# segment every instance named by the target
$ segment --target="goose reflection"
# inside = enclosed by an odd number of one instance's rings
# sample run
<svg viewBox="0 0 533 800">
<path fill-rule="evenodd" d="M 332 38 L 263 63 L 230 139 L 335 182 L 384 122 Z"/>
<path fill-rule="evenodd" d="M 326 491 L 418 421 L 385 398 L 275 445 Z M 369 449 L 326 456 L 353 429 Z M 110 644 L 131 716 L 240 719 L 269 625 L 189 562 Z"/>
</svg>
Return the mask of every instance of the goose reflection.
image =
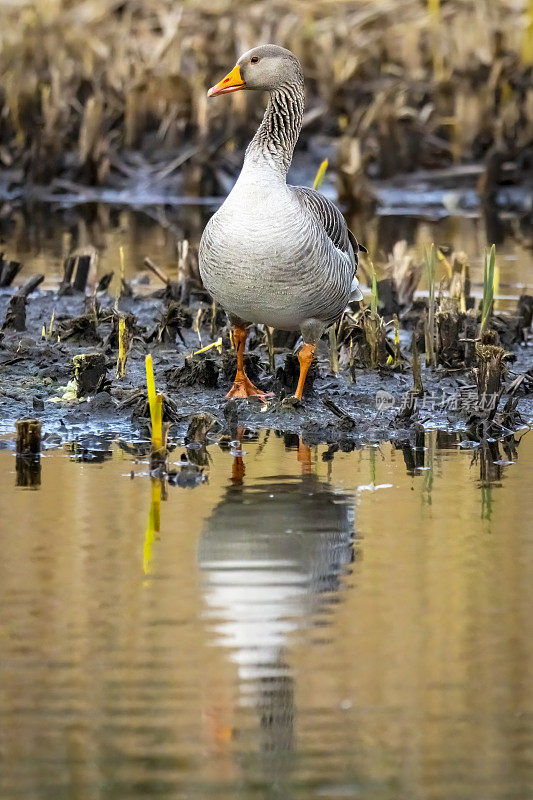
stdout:
<svg viewBox="0 0 533 800">
<path fill-rule="evenodd" d="M 240 704 L 257 708 L 260 724 L 260 750 L 264 753 L 290 752 L 293 748 L 294 686 L 286 651 L 292 634 L 325 620 L 328 611 L 337 598 L 342 578 L 353 559 L 354 515 L 353 496 L 320 479 L 312 473 L 309 449 L 301 444 L 297 454 L 302 468 L 299 476 L 280 475 L 246 482 L 242 458 L 234 458 L 231 484 L 205 524 L 199 543 L 199 561 L 204 599 L 215 642 L 228 649 L 229 656 L 238 666 Z M 264 760 L 261 768 L 270 768 Z"/>
</svg>

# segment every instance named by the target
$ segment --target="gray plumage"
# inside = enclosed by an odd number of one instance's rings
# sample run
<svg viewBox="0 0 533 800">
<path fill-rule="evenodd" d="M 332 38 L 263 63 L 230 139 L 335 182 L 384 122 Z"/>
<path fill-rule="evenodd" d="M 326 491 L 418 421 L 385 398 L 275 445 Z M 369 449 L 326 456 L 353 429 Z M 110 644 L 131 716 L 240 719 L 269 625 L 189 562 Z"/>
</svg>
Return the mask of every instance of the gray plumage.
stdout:
<svg viewBox="0 0 533 800">
<path fill-rule="evenodd" d="M 208 222 L 201 240 L 199 255 L 200 272 L 205 286 L 234 321 L 261 323 L 286 330 L 300 329 L 306 342 L 315 345 L 325 326 L 340 316 L 350 299 L 361 299 L 356 277 L 359 245 L 349 230 L 341 213 L 331 202 L 314 190 L 286 185 L 286 176 L 301 128 L 304 106 L 303 77 L 299 63 L 292 53 L 272 44 L 250 50 L 239 59 L 240 73 L 248 88 L 269 89 L 270 96 L 263 120 L 247 150 L 242 171 L 234 187 L 224 203 Z"/>
<path fill-rule="evenodd" d="M 366 248 L 362 247 L 348 227 L 343 215 L 332 202 L 315 190 L 307 187 L 291 187 L 300 199 L 303 204 L 317 219 L 324 227 L 327 234 L 335 246 L 350 257 L 354 264 L 354 277 L 357 270 L 359 259 L 358 255 L 360 251 L 366 252 Z"/>
</svg>

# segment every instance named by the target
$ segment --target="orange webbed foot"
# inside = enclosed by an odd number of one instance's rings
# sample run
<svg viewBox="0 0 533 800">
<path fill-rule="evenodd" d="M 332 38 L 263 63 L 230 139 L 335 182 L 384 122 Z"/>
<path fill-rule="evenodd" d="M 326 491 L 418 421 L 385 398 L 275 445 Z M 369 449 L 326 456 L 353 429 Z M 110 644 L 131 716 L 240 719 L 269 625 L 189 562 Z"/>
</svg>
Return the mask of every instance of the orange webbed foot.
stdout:
<svg viewBox="0 0 533 800">
<path fill-rule="evenodd" d="M 259 389 L 251 382 L 249 378 L 245 374 L 244 378 L 236 379 L 232 387 L 225 397 L 228 398 L 241 398 L 258 397 L 264 402 L 273 397 L 273 393 L 266 393 Z"/>
</svg>

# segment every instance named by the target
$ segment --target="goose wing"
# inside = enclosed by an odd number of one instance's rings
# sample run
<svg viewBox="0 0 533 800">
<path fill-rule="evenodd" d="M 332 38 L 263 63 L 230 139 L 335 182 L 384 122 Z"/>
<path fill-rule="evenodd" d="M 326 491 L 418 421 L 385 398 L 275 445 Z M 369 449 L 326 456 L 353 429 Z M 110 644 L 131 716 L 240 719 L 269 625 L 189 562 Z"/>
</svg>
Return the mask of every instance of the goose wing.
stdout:
<svg viewBox="0 0 533 800">
<path fill-rule="evenodd" d="M 358 252 L 367 252 L 365 247 L 358 243 L 357 239 L 349 229 L 343 215 L 333 203 L 317 191 L 307 187 L 291 187 L 302 204 L 316 219 L 321 225 L 336 248 L 349 257 L 354 267 L 354 275 L 356 274 L 359 259 Z"/>
</svg>

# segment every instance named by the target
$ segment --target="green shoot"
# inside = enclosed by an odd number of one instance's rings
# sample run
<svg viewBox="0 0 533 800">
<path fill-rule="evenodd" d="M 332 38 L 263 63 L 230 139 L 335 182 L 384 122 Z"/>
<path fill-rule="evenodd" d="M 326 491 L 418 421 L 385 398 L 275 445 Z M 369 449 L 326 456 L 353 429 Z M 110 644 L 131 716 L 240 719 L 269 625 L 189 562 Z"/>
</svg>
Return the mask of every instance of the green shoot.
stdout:
<svg viewBox="0 0 533 800">
<path fill-rule="evenodd" d="M 395 313 L 393 317 L 394 339 L 394 356 L 389 356 L 387 360 L 387 364 L 394 366 L 400 364 L 402 358 L 401 353 L 400 338 L 399 334 L 400 328 L 398 317 Z"/>
<path fill-rule="evenodd" d="M 152 359 L 151 355 L 147 355 L 145 360 L 148 398 L 151 418 L 152 442 L 152 453 L 159 453 L 163 448 L 162 408 L 162 396 L 156 393 Z"/>
<path fill-rule="evenodd" d="M 329 337 L 330 353 L 330 364 L 331 370 L 334 375 L 338 375 L 339 369 L 338 351 L 337 332 L 337 328 L 336 323 L 330 326 L 328 333 Z"/>
<path fill-rule="evenodd" d="M 120 298 L 122 294 L 123 286 L 125 278 L 125 264 L 124 249 L 122 245 L 119 246 L 120 266 L 120 276 L 117 286 L 116 284 L 115 301 L 115 310 L 118 310 L 118 306 Z"/>
<path fill-rule="evenodd" d="M 422 381 L 420 360 L 417 346 L 416 333 L 413 332 L 411 343 L 412 363 L 413 386 L 413 390 L 418 396 L 422 396 L 424 392 Z"/>
<path fill-rule="evenodd" d="M 201 334 L 201 326 L 203 314 L 204 312 L 202 308 L 200 308 L 197 313 L 193 322 L 193 327 L 192 325 L 193 331 L 197 334 L 199 341 L 200 347 L 202 349 L 203 345 Z"/>
<path fill-rule="evenodd" d="M 533 65 L 533 0 L 528 0 L 527 9 L 527 20 L 525 28 L 522 49 L 522 61 L 524 65 Z"/>
<path fill-rule="evenodd" d="M 439 19 L 440 9 L 440 0 L 428 0 L 428 11 L 431 16 L 435 19 Z"/>
<path fill-rule="evenodd" d="M 124 316 L 119 316 L 119 332 L 118 334 L 119 350 L 118 358 L 116 368 L 116 376 L 121 379 L 125 377 L 126 373 L 126 368 L 132 336 L 132 334 L 128 328 Z"/>
<path fill-rule="evenodd" d="M 493 243 L 489 255 L 485 254 L 484 265 L 484 271 L 483 294 L 481 310 L 481 317 L 480 334 L 482 334 L 486 327 L 489 319 L 492 313 L 494 303 L 495 283 L 495 246 Z"/>
<path fill-rule="evenodd" d="M 441 17 L 440 0 L 428 0 L 428 12 L 433 29 L 433 66 L 434 76 L 437 81 L 442 80 L 444 72 L 444 66 L 442 53 L 440 49 L 440 39 L 441 37 L 439 29 L 441 24 Z"/>
<path fill-rule="evenodd" d="M 315 190 L 318 190 L 322 184 L 328 167 L 328 159 L 326 158 L 320 165 L 315 177 L 312 188 Z"/>
<path fill-rule="evenodd" d="M 435 366 L 435 273 L 436 257 L 434 243 L 430 248 L 426 250 L 426 269 L 429 295 L 428 302 L 429 307 L 426 328 L 426 366 Z"/>
<path fill-rule="evenodd" d="M 194 351 L 192 355 L 195 356 L 207 352 L 215 347 L 221 355 L 222 351 L 222 337 L 218 337 L 215 341 L 203 347 L 196 351 Z"/>
<path fill-rule="evenodd" d="M 377 282 L 377 278 L 374 266 L 372 261 L 370 261 L 371 275 L 372 279 L 371 296 L 371 314 L 376 317 L 378 310 L 377 312 L 379 300 Z"/>
</svg>

